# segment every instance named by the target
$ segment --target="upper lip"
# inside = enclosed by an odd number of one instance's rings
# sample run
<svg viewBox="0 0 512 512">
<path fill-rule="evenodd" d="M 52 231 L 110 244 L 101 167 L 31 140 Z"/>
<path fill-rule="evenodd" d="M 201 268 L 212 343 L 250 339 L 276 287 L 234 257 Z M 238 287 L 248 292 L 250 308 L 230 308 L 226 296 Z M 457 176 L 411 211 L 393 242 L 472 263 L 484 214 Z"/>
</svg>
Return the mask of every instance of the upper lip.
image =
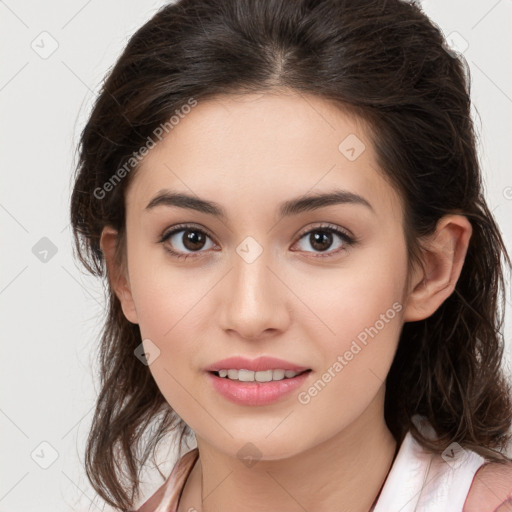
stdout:
<svg viewBox="0 0 512 512">
<path fill-rule="evenodd" d="M 262 356 L 252 360 L 239 356 L 220 360 L 206 367 L 206 371 L 218 371 L 222 369 L 244 369 L 252 371 L 263 371 L 271 369 L 278 369 L 291 370 L 297 372 L 301 372 L 310 369 L 278 358 Z"/>
</svg>

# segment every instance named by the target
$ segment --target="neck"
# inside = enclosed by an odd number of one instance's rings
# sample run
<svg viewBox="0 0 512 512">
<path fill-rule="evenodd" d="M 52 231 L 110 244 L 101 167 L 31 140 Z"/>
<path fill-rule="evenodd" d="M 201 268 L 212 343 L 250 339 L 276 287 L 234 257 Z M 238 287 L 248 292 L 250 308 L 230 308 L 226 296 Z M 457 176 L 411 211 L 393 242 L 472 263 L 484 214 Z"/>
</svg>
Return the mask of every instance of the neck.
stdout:
<svg viewBox="0 0 512 512">
<path fill-rule="evenodd" d="M 384 385 L 374 401 L 356 420 L 333 437 L 307 450 L 286 459 L 272 460 L 260 460 L 254 465 L 248 468 L 241 460 L 228 456 L 201 438 L 196 438 L 200 456 L 187 481 L 181 497 L 178 512 L 192 510 L 198 512 L 276 510 L 283 512 L 302 512 L 309 509 L 318 512 L 328 512 L 335 510 L 342 512 L 368 512 L 378 496 L 395 456 L 397 445 L 384 420 L 383 409 Z"/>
</svg>

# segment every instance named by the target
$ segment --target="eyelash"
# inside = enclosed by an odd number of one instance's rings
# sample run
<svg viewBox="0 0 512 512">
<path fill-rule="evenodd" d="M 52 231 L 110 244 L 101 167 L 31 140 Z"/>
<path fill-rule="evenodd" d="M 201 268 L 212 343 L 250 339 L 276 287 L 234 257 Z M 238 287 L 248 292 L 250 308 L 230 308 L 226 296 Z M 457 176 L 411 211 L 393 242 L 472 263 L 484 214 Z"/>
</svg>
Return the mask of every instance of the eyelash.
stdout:
<svg viewBox="0 0 512 512">
<path fill-rule="evenodd" d="M 344 231 L 331 224 L 323 224 L 321 225 L 303 232 L 298 237 L 299 242 L 304 236 L 318 231 L 332 233 L 338 235 L 342 240 L 345 246 L 340 248 L 333 252 L 327 253 L 317 253 L 314 257 L 326 258 L 331 257 L 347 249 L 346 246 L 354 246 L 358 241 L 353 237 L 349 235 Z M 179 232 L 189 230 L 193 230 L 207 236 L 211 239 L 213 238 L 207 231 L 194 225 L 188 224 L 181 224 L 176 226 L 170 231 L 163 234 L 158 243 L 164 244 L 170 237 Z M 186 259 L 191 256 L 196 257 L 193 253 L 189 253 L 183 254 L 173 250 L 169 246 L 164 245 L 165 250 L 178 259 Z M 197 251 L 199 256 L 203 251 Z"/>
</svg>

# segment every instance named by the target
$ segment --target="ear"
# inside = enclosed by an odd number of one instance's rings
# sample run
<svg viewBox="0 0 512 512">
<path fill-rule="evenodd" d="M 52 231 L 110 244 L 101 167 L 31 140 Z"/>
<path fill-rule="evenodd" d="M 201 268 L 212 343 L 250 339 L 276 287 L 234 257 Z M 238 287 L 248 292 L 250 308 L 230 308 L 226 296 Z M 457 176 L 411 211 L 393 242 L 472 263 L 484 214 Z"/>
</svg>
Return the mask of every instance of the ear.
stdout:
<svg viewBox="0 0 512 512">
<path fill-rule="evenodd" d="M 404 314 L 404 321 L 416 321 L 425 319 L 432 315 L 453 292 L 462 269 L 472 232 L 472 225 L 464 215 L 446 215 L 439 220 L 435 232 L 422 243 L 423 251 L 423 268 L 419 267 L 415 268 L 412 275 L 408 298 Z"/>
<path fill-rule="evenodd" d="M 138 322 L 136 310 L 131 291 L 127 269 L 116 260 L 116 248 L 119 236 L 118 231 L 109 226 L 105 226 L 100 237 L 100 246 L 106 262 L 108 278 L 111 286 L 120 301 L 124 315 L 132 323 L 137 324 Z"/>
</svg>

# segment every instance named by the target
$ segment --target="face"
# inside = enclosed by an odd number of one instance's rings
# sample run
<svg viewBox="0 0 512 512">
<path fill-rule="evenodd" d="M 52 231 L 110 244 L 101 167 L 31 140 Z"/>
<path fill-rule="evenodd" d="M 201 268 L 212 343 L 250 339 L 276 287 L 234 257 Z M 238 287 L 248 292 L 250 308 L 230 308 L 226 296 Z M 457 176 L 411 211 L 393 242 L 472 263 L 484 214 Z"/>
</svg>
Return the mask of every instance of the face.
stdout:
<svg viewBox="0 0 512 512">
<path fill-rule="evenodd" d="M 144 345 L 150 355 L 150 371 L 169 404 L 199 437 L 225 453 L 235 456 L 247 442 L 255 444 L 264 460 L 289 457 L 334 437 L 356 421 L 381 392 L 398 343 L 406 297 L 407 260 L 401 199 L 378 169 L 375 154 L 363 123 L 320 98 L 289 93 L 220 97 L 199 103 L 147 154 L 126 192 L 127 274 L 130 296 L 122 305 L 128 320 L 139 324 Z M 206 368 L 227 357 L 243 357 L 252 361 L 263 356 L 277 358 L 308 371 L 292 379 L 266 383 L 232 381 L 212 375 Z M 168 196 L 174 192 L 214 204 L 196 210 L 190 202 L 179 205 Z M 338 192 L 334 201 L 297 201 L 307 195 L 317 196 Z M 269 363 L 263 367 L 278 370 L 286 363 Z"/>
</svg>

